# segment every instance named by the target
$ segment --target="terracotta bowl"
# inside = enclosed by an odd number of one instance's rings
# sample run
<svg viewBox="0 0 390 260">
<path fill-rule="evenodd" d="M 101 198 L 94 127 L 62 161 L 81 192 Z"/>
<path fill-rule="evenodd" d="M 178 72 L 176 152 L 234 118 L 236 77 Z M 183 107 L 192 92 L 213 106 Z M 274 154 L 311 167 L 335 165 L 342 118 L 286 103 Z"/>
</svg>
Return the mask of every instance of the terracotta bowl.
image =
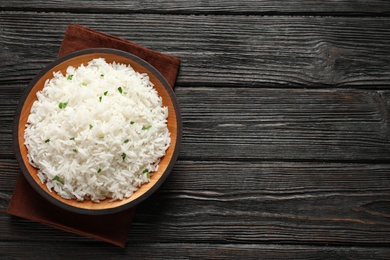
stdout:
<svg viewBox="0 0 390 260">
<path fill-rule="evenodd" d="M 21 169 L 28 182 L 38 193 L 49 201 L 66 210 L 81 214 L 97 215 L 114 213 L 127 209 L 136 205 L 154 193 L 167 178 L 178 156 L 182 133 L 182 127 L 181 116 L 175 95 L 171 87 L 162 75 L 153 67 L 145 61 L 131 54 L 117 50 L 111 49 L 89 49 L 72 53 L 55 61 L 42 70 L 30 83 L 22 96 L 17 109 L 14 125 L 14 145 L 17 159 Z M 27 157 L 28 152 L 24 142 L 24 132 L 33 102 L 37 100 L 36 93 L 43 89 L 45 81 L 53 76 L 53 72 L 60 71 L 65 75 L 67 66 L 79 67 L 82 64 L 86 65 L 91 59 L 98 58 L 105 58 L 108 63 L 114 62 L 128 64 L 132 66 L 134 70 L 143 73 L 147 73 L 159 95 L 162 97 L 163 105 L 168 107 L 168 126 L 171 136 L 171 143 L 160 163 L 158 171 L 153 173 L 151 177 L 150 182 L 143 185 L 130 197 L 119 201 L 109 202 L 109 199 L 96 203 L 88 200 L 80 202 L 75 200 L 70 200 L 62 198 L 54 191 L 50 192 L 46 187 L 39 179 L 37 174 L 38 170 L 29 164 Z"/>
</svg>

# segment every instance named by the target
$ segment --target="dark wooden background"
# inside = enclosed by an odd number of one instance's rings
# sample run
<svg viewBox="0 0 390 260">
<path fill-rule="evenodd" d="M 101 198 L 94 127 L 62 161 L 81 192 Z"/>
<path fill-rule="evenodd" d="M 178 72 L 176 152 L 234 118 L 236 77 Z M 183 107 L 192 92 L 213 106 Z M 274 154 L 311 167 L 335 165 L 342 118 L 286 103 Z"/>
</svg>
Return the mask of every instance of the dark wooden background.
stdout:
<svg viewBox="0 0 390 260">
<path fill-rule="evenodd" d="M 180 258 L 221 259 L 229 258 L 242 259 L 390 259 L 390 1 L 364 1 L 333 0 L 281 1 L 272 0 L 208 1 L 84 1 L 0 0 L 0 259 L 41 258 L 51 259 L 79 257 L 100 259 L 176 259 Z M 179 159 L 171 175 L 158 192 L 139 206 L 124 249 L 61 231 L 27 220 L 9 216 L 6 211 L 19 171 L 12 146 L 12 126 L 15 109 L 23 90 L 38 71 L 55 59 L 66 27 L 69 23 L 76 23 L 129 40 L 152 49 L 179 57 L 182 62 L 175 90 L 183 115 L 183 143 Z"/>
</svg>

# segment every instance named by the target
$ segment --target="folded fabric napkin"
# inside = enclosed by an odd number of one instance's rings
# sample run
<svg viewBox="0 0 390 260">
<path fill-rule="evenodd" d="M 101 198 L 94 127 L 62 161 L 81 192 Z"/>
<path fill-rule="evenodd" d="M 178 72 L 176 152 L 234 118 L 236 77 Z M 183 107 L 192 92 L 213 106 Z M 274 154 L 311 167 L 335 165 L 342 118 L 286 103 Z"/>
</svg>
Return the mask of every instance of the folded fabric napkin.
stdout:
<svg viewBox="0 0 390 260">
<path fill-rule="evenodd" d="M 85 215 L 69 212 L 62 209 L 49 202 L 38 194 L 28 183 L 23 174 L 19 174 L 16 186 L 7 211 L 10 214 L 35 221 L 63 230 L 84 236 L 93 238 L 124 247 L 126 242 L 130 226 L 135 212 L 135 207 L 121 212 L 112 214 L 95 216 Z M 117 49 L 131 53 L 145 60 L 155 67 L 166 79 L 171 86 L 174 86 L 179 68 L 180 62 L 178 58 L 157 52 L 138 45 L 124 39 L 106 34 L 78 25 L 69 25 L 67 29 L 59 51 L 58 57 L 61 57 L 72 52 L 89 48 L 110 48 Z"/>
</svg>

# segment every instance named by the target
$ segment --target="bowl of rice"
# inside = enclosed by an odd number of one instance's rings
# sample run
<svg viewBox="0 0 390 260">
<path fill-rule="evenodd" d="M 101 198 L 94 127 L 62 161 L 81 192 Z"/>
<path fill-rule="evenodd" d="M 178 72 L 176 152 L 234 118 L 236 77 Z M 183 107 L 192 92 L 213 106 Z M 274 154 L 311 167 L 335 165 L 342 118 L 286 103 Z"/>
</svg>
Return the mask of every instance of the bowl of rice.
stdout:
<svg viewBox="0 0 390 260">
<path fill-rule="evenodd" d="M 14 126 L 14 145 L 17 160 L 24 175 L 31 186 L 41 195 L 54 204 L 66 210 L 81 214 L 99 215 L 115 213 L 137 205 L 156 191 L 167 178 L 178 156 L 182 133 L 181 113 L 174 92 L 166 80 L 155 68 L 145 61 L 129 53 L 113 49 L 85 49 L 69 54 L 55 61 L 43 69 L 30 83 L 23 94 L 17 108 Z"/>
</svg>

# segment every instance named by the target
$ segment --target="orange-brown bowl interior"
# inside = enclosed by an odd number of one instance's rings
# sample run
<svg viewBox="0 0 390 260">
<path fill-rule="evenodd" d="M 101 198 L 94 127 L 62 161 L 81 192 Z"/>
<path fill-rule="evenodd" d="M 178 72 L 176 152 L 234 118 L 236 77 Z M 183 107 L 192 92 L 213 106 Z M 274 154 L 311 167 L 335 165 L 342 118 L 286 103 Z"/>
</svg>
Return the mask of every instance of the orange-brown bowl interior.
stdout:
<svg viewBox="0 0 390 260">
<path fill-rule="evenodd" d="M 47 71 L 43 70 L 43 74 L 33 85 L 22 106 L 18 123 L 18 145 L 20 152 L 21 159 L 27 171 L 23 171 L 26 177 L 36 190 L 45 192 L 39 192 L 44 196 L 54 203 L 67 209 L 78 213 L 95 214 L 111 213 L 123 209 L 127 209 L 126 205 L 133 206 L 147 197 L 157 189 L 165 179 L 163 175 L 167 175 L 173 166 L 173 164 L 177 157 L 178 146 L 180 142 L 181 136 L 180 128 L 181 126 L 181 119 L 178 110 L 178 106 L 172 90 L 166 81 L 160 79 L 161 77 L 152 66 L 136 57 L 114 50 L 110 49 L 106 50 L 97 49 L 90 53 L 86 53 L 71 57 L 48 69 Z M 60 71 L 65 75 L 68 66 L 72 66 L 77 67 L 83 64 L 85 65 L 94 58 L 104 58 L 108 63 L 117 62 L 131 65 L 135 71 L 142 73 L 147 73 L 154 86 L 158 93 L 162 97 L 163 105 L 168 107 L 168 127 L 171 137 L 171 143 L 164 157 L 160 160 L 158 171 L 153 173 L 149 183 L 143 185 L 129 198 L 112 202 L 107 199 L 98 203 L 87 200 L 83 201 L 70 200 L 62 198 L 54 191 L 50 192 L 45 185 L 41 183 L 37 175 L 38 170 L 29 164 L 27 157 L 28 152 L 24 142 L 24 133 L 32 105 L 37 100 L 36 93 L 43 89 L 45 81 L 53 77 L 53 72 Z"/>
</svg>

